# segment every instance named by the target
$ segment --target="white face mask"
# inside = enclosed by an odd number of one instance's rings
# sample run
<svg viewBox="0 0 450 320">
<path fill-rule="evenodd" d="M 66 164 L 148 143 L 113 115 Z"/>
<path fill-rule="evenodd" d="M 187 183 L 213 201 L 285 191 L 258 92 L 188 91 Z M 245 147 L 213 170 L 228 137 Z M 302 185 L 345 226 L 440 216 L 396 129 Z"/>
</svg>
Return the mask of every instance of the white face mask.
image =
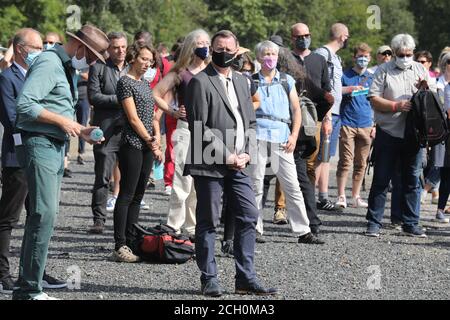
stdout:
<svg viewBox="0 0 450 320">
<path fill-rule="evenodd" d="M 156 69 L 156 68 L 150 68 L 145 72 L 144 77 L 144 79 L 150 82 L 154 82 L 153 81 L 155 77 L 157 72 Z"/>
<path fill-rule="evenodd" d="M 78 49 L 76 53 L 72 58 L 72 64 L 73 68 L 77 70 L 81 70 L 89 68 L 89 64 L 87 62 L 86 56 L 82 56 L 84 57 L 81 59 L 77 59 L 76 54 L 77 56 Z M 84 49 L 85 51 L 86 53 L 86 49 Z"/>
<path fill-rule="evenodd" d="M 396 61 L 395 62 L 398 67 L 404 70 L 405 69 L 411 66 L 413 61 L 413 57 L 404 57 L 402 58 L 396 57 Z"/>
</svg>

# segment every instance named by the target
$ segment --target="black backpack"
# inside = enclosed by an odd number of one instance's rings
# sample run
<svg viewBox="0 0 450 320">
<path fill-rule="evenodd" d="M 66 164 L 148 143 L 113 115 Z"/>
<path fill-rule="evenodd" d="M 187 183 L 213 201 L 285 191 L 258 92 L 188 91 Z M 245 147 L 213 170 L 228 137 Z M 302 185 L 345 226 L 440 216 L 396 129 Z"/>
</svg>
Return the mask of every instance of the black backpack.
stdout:
<svg viewBox="0 0 450 320">
<path fill-rule="evenodd" d="M 407 115 L 405 131 L 405 137 L 414 149 L 429 147 L 445 142 L 450 134 L 450 129 L 443 106 L 437 94 L 431 91 L 426 84 L 426 82 L 422 82 L 418 91 L 413 96 L 411 99 L 412 106 L 411 110 Z"/>
</svg>

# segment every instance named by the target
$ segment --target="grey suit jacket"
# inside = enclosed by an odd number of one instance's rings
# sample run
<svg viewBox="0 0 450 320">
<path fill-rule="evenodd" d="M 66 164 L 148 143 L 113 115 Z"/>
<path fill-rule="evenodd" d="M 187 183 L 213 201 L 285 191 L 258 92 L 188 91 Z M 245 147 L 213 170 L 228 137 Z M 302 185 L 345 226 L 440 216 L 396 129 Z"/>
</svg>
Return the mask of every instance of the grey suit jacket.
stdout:
<svg viewBox="0 0 450 320">
<path fill-rule="evenodd" d="M 123 119 L 124 116 L 121 104 L 118 101 L 116 93 L 117 83 L 119 79 L 117 79 L 114 68 L 115 68 L 114 64 L 109 58 L 104 65 L 102 62 L 98 62 L 91 67 L 89 71 L 88 90 L 88 95 L 90 103 L 93 105 L 94 113 L 92 124 L 100 127 L 104 132 L 106 139 L 121 128 L 124 124 Z"/>
<path fill-rule="evenodd" d="M 224 86 L 211 63 L 201 72 L 193 77 L 188 86 L 185 103 L 191 136 L 191 143 L 186 162 L 184 174 L 195 176 L 206 176 L 220 178 L 224 177 L 229 170 L 226 165 L 226 160 L 235 150 L 236 121 L 226 94 Z M 247 79 L 241 74 L 232 71 L 232 78 L 239 104 L 239 109 L 243 122 L 246 135 L 245 142 L 245 152 L 251 156 L 256 149 L 256 120 L 249 87 Z"/>
</svg>

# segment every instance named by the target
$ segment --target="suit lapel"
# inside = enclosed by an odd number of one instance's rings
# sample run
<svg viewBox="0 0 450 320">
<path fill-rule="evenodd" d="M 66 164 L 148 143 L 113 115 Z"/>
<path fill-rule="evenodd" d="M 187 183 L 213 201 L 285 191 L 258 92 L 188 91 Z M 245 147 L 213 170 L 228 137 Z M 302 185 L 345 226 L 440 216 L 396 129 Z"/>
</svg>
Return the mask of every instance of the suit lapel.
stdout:
<svg viewBox="0 0 450 320">
<path fill-rule="evenodd" d="M 208 67 L 209 78 L 214 87 L 221 97 L 224 103 L 228 108 L 231 112 L 232 111 L 230 103 L 223 84 L 219 77 L 221 77 L 219 75 L 214 69 L 211 64 Z"/>
<path fill-rule="evenodd" d="M 25 81 L 25 77 L 24 76 L 17 66 L 14 64 L 12 64 L 11 69 L 17 78 L 18 77 L 21 81 Z"/>
</svg>

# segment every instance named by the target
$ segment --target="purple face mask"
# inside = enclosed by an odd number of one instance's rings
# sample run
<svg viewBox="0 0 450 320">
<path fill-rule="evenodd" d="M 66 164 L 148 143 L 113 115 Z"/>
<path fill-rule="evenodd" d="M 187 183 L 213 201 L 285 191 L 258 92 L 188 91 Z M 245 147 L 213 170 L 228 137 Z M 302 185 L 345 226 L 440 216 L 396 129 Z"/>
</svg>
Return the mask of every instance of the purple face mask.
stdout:
<svg viewBox="0 0 450 320">
<path fill-rule="evenodd" d="M 267 69 L 272 70 L 276 68 L 277 64 L 278 57 L 272 56 L 265 56 L 263 59 L 263 67 L 264 65 Z"/>
</svg>

